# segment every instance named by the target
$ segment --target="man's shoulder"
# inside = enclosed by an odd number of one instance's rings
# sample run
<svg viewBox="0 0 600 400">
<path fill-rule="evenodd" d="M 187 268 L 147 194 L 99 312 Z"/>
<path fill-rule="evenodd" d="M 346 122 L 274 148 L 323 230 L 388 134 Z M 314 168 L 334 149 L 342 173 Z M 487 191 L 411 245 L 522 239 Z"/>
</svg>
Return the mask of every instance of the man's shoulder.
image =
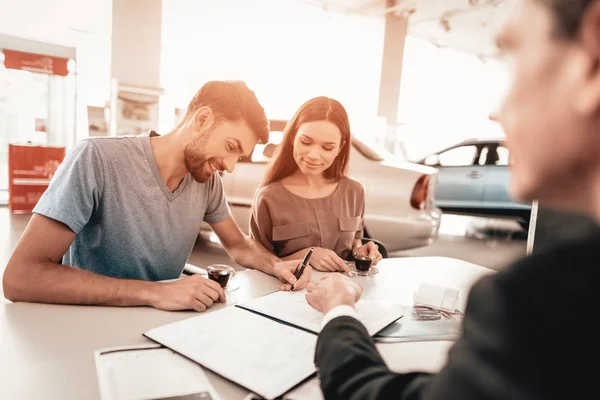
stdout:
<svg viewBox="0 0 600 400">
<path fill-rule="evenodd" d="M 520 260 L 491 278 L 492 285 L 500 290 L 510 303 L 515 307 L 522 307 L 534 312 L 544 309 L 554 307 L 558 304 L 564 305 L 569 304 L 581 306 L 589 302 L 594 302 L 597 283 L 600 277 L 598 265 L 598 259 L 600 255 L 600 236 L 595 234 L 582 239 L 551 248 Z"/>
<path fill-rule="evenodd" d="M 524 258 L 516 262 L 499 276 L 511 281 L 517 277 L 520 279 L 539 279 L 545 276 L 553 276 L 558 275 L 566 277 L 570 277 L 579 276 L 592 273 L 597 274 L 598 272 L 597 264 L 598 256 L 600 256 L 600 236 L 599 232 L 594 232 L 586 237 L 554 246 L 536 254 Z"/>
<path fill-rule="evenodd" d="M 123 136 L 119 137 L 88 138 L 81 141 L 89 146 L 93 146 L 100 153 L 104 156 L 118 155 L 130 153 L 133 149 L 140 150 L 143 148 L 143 143 L 144 137 L 140 136 Z"/>
</svg>

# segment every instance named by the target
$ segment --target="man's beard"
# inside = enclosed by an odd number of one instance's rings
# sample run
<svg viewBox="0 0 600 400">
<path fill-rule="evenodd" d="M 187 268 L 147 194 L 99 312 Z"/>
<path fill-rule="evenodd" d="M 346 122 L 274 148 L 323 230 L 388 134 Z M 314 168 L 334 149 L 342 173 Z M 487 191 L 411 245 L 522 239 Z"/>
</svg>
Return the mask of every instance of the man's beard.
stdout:
<svg viewBox="0 0 600 400">
<path fill-rule="evenodd" d="M 195 139 L 184 148 L 184 160 L 186 167 L 194 179 L 198 182 L 202 183 L 208 181 L 212 175 L 207 172 L 206 164 L 209 159 L 206 155 L 204 148 L 211 131 L 207 131 Z"/>
</svg>

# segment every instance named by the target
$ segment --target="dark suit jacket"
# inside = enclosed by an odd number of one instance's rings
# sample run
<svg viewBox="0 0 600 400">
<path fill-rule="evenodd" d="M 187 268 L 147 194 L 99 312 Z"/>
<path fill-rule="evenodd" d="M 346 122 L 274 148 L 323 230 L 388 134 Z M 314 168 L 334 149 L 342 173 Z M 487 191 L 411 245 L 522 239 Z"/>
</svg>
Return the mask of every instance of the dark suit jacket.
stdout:
<svg viewBox="0 0 600 400">
<path fill-rule="evenodd" d="M 388 369 L 362 324 L 352 317 L 339 317 L 329 322 L 319 335 L 315 358 L 325 398 L 350 400 L 371 399 L 538 399 L 546 398 L 579 399 L 600 398 L 600 328 L 594 328 L 600 321 L 600 235 L 595 234 L 587 239 L 526 258 L 500 273 L 482 278 L 471 290 L 463 323 L 463 335 L 450 350 L 446 366 L 436 375 L 422 373 L 396 374 Z"/>
</svg>

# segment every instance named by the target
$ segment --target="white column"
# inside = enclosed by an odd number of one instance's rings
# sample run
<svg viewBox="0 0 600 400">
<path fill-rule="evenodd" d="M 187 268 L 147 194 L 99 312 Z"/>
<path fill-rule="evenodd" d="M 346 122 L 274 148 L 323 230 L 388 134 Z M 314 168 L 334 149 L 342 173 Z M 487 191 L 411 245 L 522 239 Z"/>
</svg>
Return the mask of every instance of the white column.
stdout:
<svg viewBox="0 0 600 400">
<path fill-rule="evenodd" d="M 159 116 L 158 109 L 162 92 L 160 84 L 161 40 L 162 18 L 162 0 L 112 0 L 113 10 L 112 20 L 111 81 L 111 118 L 109 135 L 126 134 L 136 134 L 149 129 L 159 129 Z M 122 112 L 126 103 L 130 107 L 136 104 L 141 104 L 139 111 L 147 105 L 149 112 L 141 112 L 150 116 L 148 120 L 127 119 L 126 114 Z"/>
<path fill-rule="evenodd" d="M 396 140 L 398 108 L 401 82 L 405 39 L 407 34 L 408 22 L 408 18 L 402 13 L 391 12 L 386 14 L 385 19 L 384 48 L 381 73 L 378 106 L 378 116 L 386 118 L 386 135 L 384 143 L 388 150 L 392 151 Z M 390 8 L 395 6 L 395 0 L 386 0 L 386 7 Z"/>
</svg>

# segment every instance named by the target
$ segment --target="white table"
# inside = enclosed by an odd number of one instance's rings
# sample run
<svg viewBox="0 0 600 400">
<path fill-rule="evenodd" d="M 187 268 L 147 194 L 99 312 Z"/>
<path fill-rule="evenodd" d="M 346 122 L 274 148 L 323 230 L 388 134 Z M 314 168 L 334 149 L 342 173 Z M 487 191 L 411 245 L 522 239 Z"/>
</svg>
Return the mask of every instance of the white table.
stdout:
<svg viewBox="0 0 600 400">
<path fill-rule="evenodd" d="M 144 307 L 132 308 L 51 305 L 27 303 L 0 304 L 0 398 L 8 400 L 17 399 L 99 399 L 93 351 L 101 348 L 149 343 L 141 334 L 151 328 L 197 315 L 193 312 L 166 312 Z M 494 271 L 460 260 L 438 257 L 386 259 L 379 263 L 380 273 L 367 277 L 354 277 L 364 285 L 364 298 L 388 300 L 400 304 L 412 304 L 412 297 L 419 283 L 424 281 L 460 289 L 459 308 L 463 310 L 468 290 L 477 279 Z M 392 369 L 399 372 L 414 370 L 436 371 L 444 362 L 450 341 L 377 344 Z M 274 278 L 256 271 L 248 270 L 236 274 L 240 287 L 234 294 L 239 303 L 276 291 L 280 283 Z M 222 399 L 240 400 L 247 396 L 247 390 L 206 370 L 207 375 Z M 289 398 L 312 399 L 321 395 L 314 379 L 290 392 Z M 323 273 L 313 273 L 314 280 L 320 279 Z M 218 310 L 226 305 L 216 305 L 208 311 Z M 244 331 L 240 326 L 240 340 Z"/>
</svg>

